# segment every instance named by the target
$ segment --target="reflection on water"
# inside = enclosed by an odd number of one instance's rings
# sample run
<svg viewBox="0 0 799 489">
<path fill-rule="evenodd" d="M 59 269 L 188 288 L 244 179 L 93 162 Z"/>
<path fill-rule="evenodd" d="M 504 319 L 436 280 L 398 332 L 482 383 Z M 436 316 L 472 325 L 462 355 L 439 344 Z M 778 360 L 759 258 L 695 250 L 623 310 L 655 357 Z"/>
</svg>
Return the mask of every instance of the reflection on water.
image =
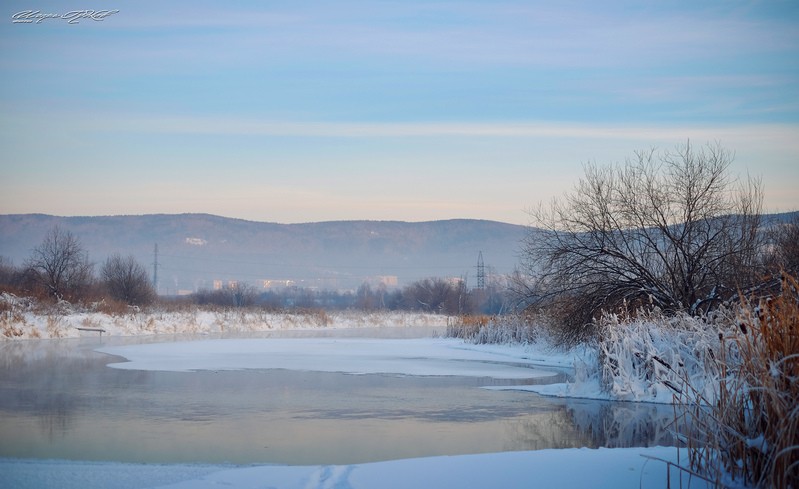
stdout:
<svg viewBox="0 0 799 489">
<path fill-rule="evenodd" d="M 111 343 L 165 341 L 161 338 L 119 338 L 21 341 L 0 343 L 0 456 L 143 462 L 275 463 L 298 464 L 344 464 L 420 456 L 574 447 L 661 445 L 673 443 L 668 430 L 672 410 L 667 406 L 551 399 L 524 392 L 484 390 L 486 379 L 451 377 L 411 377 L 266 370 L 208 372 L 151 372 L 114 369 L 104 366 L 120 359 L 93 352 L 94 348 Z M 326 333 L 349 335 L 353 332 Z"/>
<path fill-rule="evenodd" d="M 573 402 L 569 404 L 568 410 L 575 426 L 591 440 L 590 446 L 616 448 L 635 446 L 669 446 L 674 444 L 674 412 L 672 406 L 659 404 L 618 402 Z"/>
</svg>

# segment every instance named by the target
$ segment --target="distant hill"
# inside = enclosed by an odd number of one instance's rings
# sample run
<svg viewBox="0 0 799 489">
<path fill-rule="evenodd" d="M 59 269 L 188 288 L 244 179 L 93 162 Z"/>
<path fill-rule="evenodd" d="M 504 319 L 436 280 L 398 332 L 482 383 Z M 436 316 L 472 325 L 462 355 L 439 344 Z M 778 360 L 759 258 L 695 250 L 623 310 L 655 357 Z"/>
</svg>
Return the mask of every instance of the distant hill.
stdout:
<svg viewBox="0 0 799 489">
<path fill-rule="evenodd" d="M 528 227 L 492 221 L 463 219 L 425 222 L 372 221 L 342 221 L 296 224 L 257 222 L 200 214 L 84 217 L 61 217 L 37 214 L 0 215 L 0 254 L 20 266 L 30 255 L 31 249 L 39 245 L 48 230 L 57 225 L 72 232 L 87 250 L 91 261 L 100 265 L 112 253 L 132 254 L 151 271 L 154 258 L 154 244 L 158 244 L 159 292 L 167 293 L 213 287 L 214 280 L 245 282 L 261 286 L 264 280 L 293 281 L 298 285 L 328 288 L 355 288 L 368 279 L 376 283 L 379 277 L 395 277 L 400 286 L 425 277 L 463 277 L 475 285 L 478 253 L 482 251 L 487 272 L 499 274 L 511 273 L 518 262 L 518 250 Z"/>
</svg>

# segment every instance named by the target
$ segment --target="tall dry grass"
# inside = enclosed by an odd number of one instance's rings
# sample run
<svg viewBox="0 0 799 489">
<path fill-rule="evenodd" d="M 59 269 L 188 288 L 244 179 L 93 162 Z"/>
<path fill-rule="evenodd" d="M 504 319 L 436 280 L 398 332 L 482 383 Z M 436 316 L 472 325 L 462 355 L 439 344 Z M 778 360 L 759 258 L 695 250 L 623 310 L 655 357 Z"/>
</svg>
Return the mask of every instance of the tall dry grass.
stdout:
<svg viewBox="0 0 799 489">
<path fill-rule="evenodd" d="M 460 315 L 447 321 L 446 337 L 451 337 L 469 340 L 473 339 L 477 336 L 481 329 L 489 325 L 492 321 L 492 317 L 487 315 Z"/>
<path fill-rule="evenodd" d="M 535 342 L 542 334 L 539 327 L 528 318 L 518 315 L 502 315 L 498 316 L 478 315 L 460 315 L 448 321 L 445 336 L 464 339 L 477 344 L 514 344 L 518 343 L 525 344 Z"/>
<path fill-rule="evenodd" d="M 799 489 L 799 284 L 795 278 L 783 275 L 780 295 L 756 301 L 747 301 L 734 328 L 720 333 L 721 346 L 718 353 L 719 378 L 714 400 L 688 385 L 679 395 L 681 408 L 677 420 L 685 434 L 684 440 L 688 448 L 690 470 L 703 475 L 720 487 L 741 485 L 760 488 Z"/>
</svg>

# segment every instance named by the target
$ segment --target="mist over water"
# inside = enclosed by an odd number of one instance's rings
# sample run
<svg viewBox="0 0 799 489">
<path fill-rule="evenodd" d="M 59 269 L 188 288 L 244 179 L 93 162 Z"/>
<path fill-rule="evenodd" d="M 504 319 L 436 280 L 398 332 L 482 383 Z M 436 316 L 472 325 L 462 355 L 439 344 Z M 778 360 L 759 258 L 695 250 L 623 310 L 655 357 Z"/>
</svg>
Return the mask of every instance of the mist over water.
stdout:
<svg viewBox="0 0 799 489">
<path fill-rule="evenodd" d="M 525 392 L 485 390 L 480 386 L 522 382 L 462 377 L 426 377 L 263 370 L 172 372 L 121 370 L 105 366 L 121 359 L 92 351 L 112 343 L 169 341 L 186 337 L 121 338 L 17 341 L 0 344 L 0 456 L 9 457 L 164 463 L 189 462 L 220 463 L 344 464 L 426 456 L 574 447 L 671 445 L 667 427 L 672 418 L 670 406 L 552 399 Z M 431 331 L 383 331 L 290 332 L 283 335 L 431 335 Z M 563 377 L 536 379 L 535 382 L 559 382 Z"/>
</svg>

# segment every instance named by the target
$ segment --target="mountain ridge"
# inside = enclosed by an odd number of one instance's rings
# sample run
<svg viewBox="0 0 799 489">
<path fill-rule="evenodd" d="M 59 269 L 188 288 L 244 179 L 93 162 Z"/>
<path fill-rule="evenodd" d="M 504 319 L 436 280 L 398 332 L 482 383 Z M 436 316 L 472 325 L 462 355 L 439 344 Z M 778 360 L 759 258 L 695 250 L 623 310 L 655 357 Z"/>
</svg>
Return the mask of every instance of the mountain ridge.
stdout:
<svg viewBox="0 0 799 489">
<path fill-rule="evenodd" d="M 79 239 L 94 263 L 101 263 L 112 253 L 131 254 L 144 265 L 152 266 L 156 242 L 159 249 L 159 289 L 162 293 L 212 288 L 215 281 L 243 281 L 262 286 L 267 279 L 325 288 L 354 288 L 366 281 L 384 280 L 401 285 L 429 276 L 475 278 L 478 253 L 482 252 L 488 269 L 497 274 L 511 273 L 516 265 L 519 245 L 528 227 L 482 219 L 452 219 L 422 222 L 365 220 L 324 221 L 287 224 L 240 219 L 200 213 L 97 216 L 57 216 L 46 214 L 0 214 L 0 253 L 19 266 L 41 242 L 46 232 L 55 225 L 71 232 Z"/>
<path fill-rule="evenodd" d="M 159 293 L 175 293 L 210 288 L 233 281 L 249 283 L 261 287 L 270 282 L 328 289 L 354 289 L 364 282 L 402 286 L 426 277 L 463 278 L 469 286 L 476 284 L 478 254 L 482 252 L 486 271 L 492 276 L 512 274 L 517 267 L 523 240 L 534 228 L 491 220 L 459 218 L 433 221 L 363 220 L 321 221 L 289 224 L 233 218 L 202 213 L 95 216 L 57 216 L 46 214 L 0 214 L 0 255 L 21 266 L 55 224 L 73 233 L 88 252 L 90 261 L 98 265 L 112 254 L 132 255 L 151 271 L 155 260 L 154 246 L 158 244 Z M 764 215 L 763 225 L 767 227 L 787 222 L 799 213 L 794 211 Z"/>
</svg>

